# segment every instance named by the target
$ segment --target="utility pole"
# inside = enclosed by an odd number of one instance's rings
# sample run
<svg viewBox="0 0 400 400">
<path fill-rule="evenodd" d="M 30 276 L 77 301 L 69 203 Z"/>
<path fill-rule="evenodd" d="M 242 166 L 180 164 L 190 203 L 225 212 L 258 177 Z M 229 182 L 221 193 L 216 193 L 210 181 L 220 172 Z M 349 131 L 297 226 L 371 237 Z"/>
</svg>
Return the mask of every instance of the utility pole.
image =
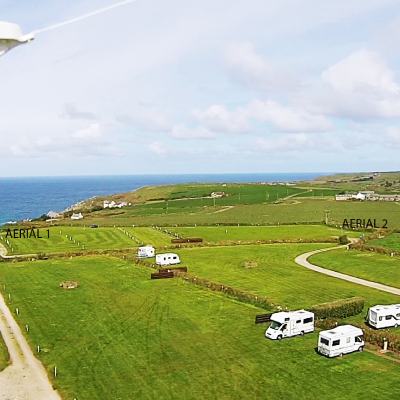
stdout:
<svg viewBox="0 0 400 400">
<path fill-rule="evenodd" d="M 325 223 L 327 226 L 329 222 L 330 210 L 325 210 Z"/>
</svg>

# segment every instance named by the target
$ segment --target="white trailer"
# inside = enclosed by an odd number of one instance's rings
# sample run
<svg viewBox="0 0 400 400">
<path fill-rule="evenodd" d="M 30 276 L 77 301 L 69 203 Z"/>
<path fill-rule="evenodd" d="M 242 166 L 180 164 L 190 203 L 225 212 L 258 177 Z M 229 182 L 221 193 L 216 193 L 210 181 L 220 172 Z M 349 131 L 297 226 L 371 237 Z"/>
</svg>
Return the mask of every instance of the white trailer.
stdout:
<svg viewBox="0 0 400 400">
<path fill-rule="evenodd" d="M 323 355 L 329 357 L 334 357 L 357 351 L 363 351 L 365 343 L 363 336 L 363 331 L 359 328 L 349 325 L 342 326 L 339 326 L 333 329 L 320 332 L 318 342 L 318 352 Z"/>
<path fill-rule="evenodd" d="M 271 315 L 271 324 L 265 333 L 265 337 L 273 340 L 277 339 L 279 340 L 286 337 L 290 337 L 298 335 L 303 335 L 314 331 L 314 313 L 303 310 L 297 310 L 299 311 L 281 312 L 275 313 Z"/>
<path fill-rule="evenodd" d="M 178 255 L 173 253 L 166 253 L 164 254 L 157 254 L 156 257 L 156 264 L 159 265 L 163 266 L 179 264 L 180 263 L 180 259 Z"/>
<path fill-rule="evenodd" d="M 391 305 L 376 305 L 369 308 L 368 313 L 368 324 L 373 327 L 377 329 L 385 328 L 394 327 L 396 328 L 400 326 L 400 304 L 395 304 Z"/>
<path fill-rule="evenodd" d="M 138 257 L 141 258 L 150 258 L 155 256 L 155 249 L 153 246 L 149 245 L 145 246 L 143 246 L 138 248 Z"/>
</svg>

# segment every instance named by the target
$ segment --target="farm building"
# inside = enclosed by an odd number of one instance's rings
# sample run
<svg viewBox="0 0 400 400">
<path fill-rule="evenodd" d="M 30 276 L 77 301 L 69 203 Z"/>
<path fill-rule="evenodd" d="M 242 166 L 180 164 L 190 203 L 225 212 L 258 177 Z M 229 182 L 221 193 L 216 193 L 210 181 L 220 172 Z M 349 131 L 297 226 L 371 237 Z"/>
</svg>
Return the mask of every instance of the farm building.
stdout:
<svg viewBox="0 0 400 400">
<path fill-rule="evenodd" d="M 71 220 L 78 220 L 83 219 L 83 217 L 82 213 L 73 213 L 71 217 Z"/>
</svg>

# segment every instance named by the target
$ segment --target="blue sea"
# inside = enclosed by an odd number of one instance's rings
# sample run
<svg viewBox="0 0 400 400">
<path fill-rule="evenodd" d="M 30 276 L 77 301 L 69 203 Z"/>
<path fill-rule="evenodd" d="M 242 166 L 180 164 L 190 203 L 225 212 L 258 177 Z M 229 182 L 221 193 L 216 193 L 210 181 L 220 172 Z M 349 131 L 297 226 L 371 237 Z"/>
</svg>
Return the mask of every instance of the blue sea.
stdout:
<svg viewBox="0 0 400 400">
<path fill-rule="evenodd" d="M 0 224 L 10 221 L 27 219 L 37 217 L 51 210 L 60 211 L 77 202 L 95 196 L 131 191 L 144 186 L 151 185 L 186 183 L 191 182 L 195 183 L 234 182 L 286 182 L 313 179 L 326 173 L 254 173 L 252 174 L 202 174 L 180 175 L 143 175 L 121 176 L 94 176 L 72 177 L 54 177 L 0 178 Z"/>
</svg>

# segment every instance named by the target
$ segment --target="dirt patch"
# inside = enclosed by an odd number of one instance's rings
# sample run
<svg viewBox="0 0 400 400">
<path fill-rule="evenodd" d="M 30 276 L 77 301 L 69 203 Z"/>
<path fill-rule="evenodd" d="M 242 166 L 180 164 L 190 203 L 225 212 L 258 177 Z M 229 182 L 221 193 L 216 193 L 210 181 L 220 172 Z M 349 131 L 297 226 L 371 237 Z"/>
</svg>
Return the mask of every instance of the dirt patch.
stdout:
<svg viewBox="0 0 400 400">
<path fill-rule="evenodd" d="M 214 214 L 219 213 L 221 213 L 229 210 L 235 207 L 233 206 L 226 206 L 221 209 L 213 212 Z"/>
<path fill-rule="evenodd" d="M 75 281 L 64 281 L 59 284 L 60 289 L 61 288 L 66 289 L 75 289 L 79 287 L 79 283 Z"/>
<path fill-rule="evenodd" d="M 252 260 L 248 260 L 243 263 L 243 267 L 247 269 L 250 269 L 258 267 L 258 265 L 257 261 Z"/>
</svg>

